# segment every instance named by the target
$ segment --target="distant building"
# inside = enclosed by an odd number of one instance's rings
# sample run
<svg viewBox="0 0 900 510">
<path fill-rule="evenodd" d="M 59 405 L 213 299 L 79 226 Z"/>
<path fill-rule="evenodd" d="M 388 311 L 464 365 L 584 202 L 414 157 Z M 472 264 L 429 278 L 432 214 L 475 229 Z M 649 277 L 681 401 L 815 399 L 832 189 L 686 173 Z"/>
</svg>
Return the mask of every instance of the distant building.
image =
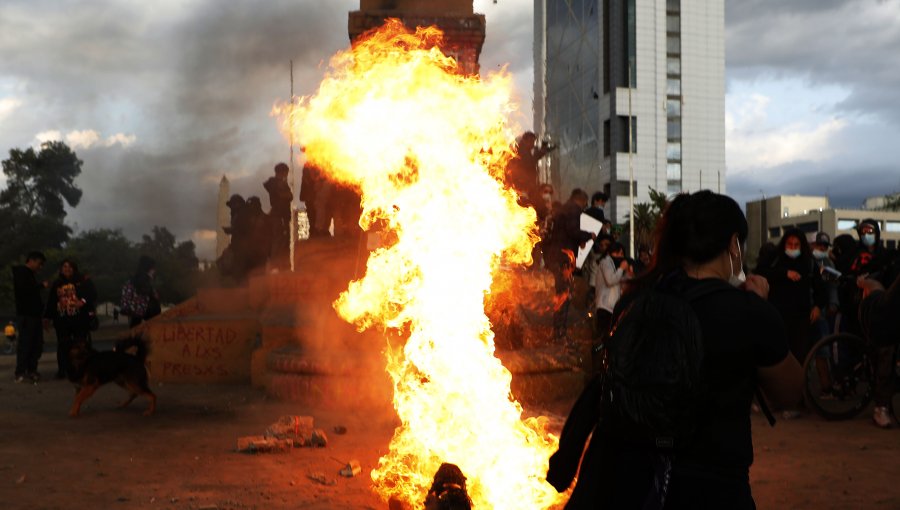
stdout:
<svg viewBox="0 0 900 510">
<path fill-rule="evenodd" d="M 832 209 L 826 197 L 783 195 L 749 202 L 745 205 L 749 229 L 747 244 L 747 260 L 755 261 L 760 246 L 767 242 L 778 243 L 786 230 L 790 228 L 797 228 L 804 232 L 809 240 L 813 239 L 817 231 L 823 231 L 829 234 L 833 240 L 839 234 L 850 234 L 857 238 L 856 227 L 863 219 L 871 218 L 879 222 L 882 240 L 887 248 L 896 249 L 900 240 L 900 212 L 877 211 L 862 209 Z"/>
<path fill-rule="evenodd" d="M 399 18 L 410 30 L 420 26 L 437 26 L 444 32 L 445 46 L 441 49 L 444 53 L 455 58 L 465 74 L 476 74 L 480 71 L 478 62 L 485 38 L 485 28 L 486 24 L 484 15 L 474 13 L 473 0 L 360 0 L 360 9 L 350 13 L 348 27 L 350 40 L 354 41 L 364 32 L 382 26 L 386 18 Z"/>
<path fill-rule="evenodd" d="M 547 162 L 542 178 L 552 183 L 561 198 L 577 186 L 590 192 L 603 189 L 611 196 L 608 216 L 621 223 L 628 214 L 629 150 L 631 154 L 635 186 L 635 203 L 649 201 L 648 187 L 670 193 L 703 189 L 725 192 L 724 0 L 535 0 L 535 129 L 539 137 L 549 137 L 560 146 Z"/>
<path fill-rule="evenodd" d="M 230 243 L 230 235 L 224 232 L 224 227 L 230 226 L 230 211 L 226 204 L 230 196 L 230 182 L 224 174 L 219 187 L 217 206 L 216 229 L 216 260 L 220 257 Z"/>
</svg>

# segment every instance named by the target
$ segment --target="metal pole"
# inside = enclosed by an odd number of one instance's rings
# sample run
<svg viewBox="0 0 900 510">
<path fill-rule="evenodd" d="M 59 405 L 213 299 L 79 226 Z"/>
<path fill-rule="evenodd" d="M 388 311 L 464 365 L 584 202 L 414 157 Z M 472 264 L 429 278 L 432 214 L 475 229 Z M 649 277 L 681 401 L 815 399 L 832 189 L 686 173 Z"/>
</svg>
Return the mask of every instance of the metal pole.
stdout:
<svg viewBox="0 0 900 510">
<path fill-rule="evenodd" d="M 294 101 L 293 60 L 290 60 L 290 105 L 289 134 L 290 150 L 290 179 L 292 195 L 291 200 L 291 215 L 289 223 L 289 259 L 290 269 L 293 273 L 294 269 L 295 240 L 297 231 L 297 208 L 293 205 L 294 201 L 293 192 L 296 188 L 296 177 L 294 169 L 294 150 L 293 123 Z"/>
<path fill-rule="evenodd" d="M 629 112 L 628 120 L 629 142 L 628 153 L 629 175 L 629 256 L 633 259 L 635 255 L 634 230 L 635 230 L 634 219 L 634 182 L 633 159 L 633 128 L 632 124 L 633 120 L 632 109 L 632 82 L 631 78 L 632 74 L 631 65 L 629 61 L 628 70 L 628 105 Z"/>
</svg>

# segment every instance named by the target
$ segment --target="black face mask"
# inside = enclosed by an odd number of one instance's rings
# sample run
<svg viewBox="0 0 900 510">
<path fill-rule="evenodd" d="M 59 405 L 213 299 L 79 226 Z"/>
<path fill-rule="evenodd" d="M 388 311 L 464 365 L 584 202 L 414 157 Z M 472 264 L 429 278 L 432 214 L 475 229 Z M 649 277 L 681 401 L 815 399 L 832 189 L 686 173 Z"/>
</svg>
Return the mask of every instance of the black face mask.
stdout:
<svg viewBox="0 0 900 510">
<path fill-rule="evenodd" d="M 611 256 L 615 266 L 617 267 L 621 265 L 622 261 L 626 260 L 625 259 L 624 257 Z"/>
</svg>

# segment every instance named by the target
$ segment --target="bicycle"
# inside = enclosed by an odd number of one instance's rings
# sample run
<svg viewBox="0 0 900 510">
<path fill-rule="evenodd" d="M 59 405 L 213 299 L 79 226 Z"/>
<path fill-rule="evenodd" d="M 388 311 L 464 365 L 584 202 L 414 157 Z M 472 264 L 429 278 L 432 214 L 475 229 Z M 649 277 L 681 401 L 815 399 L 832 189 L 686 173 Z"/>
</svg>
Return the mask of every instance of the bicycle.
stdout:
<svg viewBox="0 0 900 510">
<path fill-rule="evenodd" d="M 873 399 L 875 373 L 873 363 L 873 348 L 869 343 L 856 335 L 845 333 L 838 333 L 822 338 L 812 347 L 803 364 L 805 401 L 810 408 L 827 420 L 844 420 L 853 418 L 866 409 Z M 900 357 L 900 347 L 894 349 L 891 377 L 894 379 L 895 393 L 889 405 L 895 421 L 900 423 Z"/>
</svg>

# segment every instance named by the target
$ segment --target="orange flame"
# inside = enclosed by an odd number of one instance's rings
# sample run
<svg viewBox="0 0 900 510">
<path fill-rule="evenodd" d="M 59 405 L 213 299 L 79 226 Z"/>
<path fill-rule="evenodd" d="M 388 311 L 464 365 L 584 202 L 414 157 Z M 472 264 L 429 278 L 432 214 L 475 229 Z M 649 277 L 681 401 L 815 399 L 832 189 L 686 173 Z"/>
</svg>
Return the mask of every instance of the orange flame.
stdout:
<svg viewBox="0 0 900 510">
<path fill-rule="evenodd" d="M 388 369 L 394 384 L 394 404 L 402 424 L 395 432 L 388 452 L 371 474 L 376 491 L 385 499 L 393 497 L 419 508 L 441 462 L 456 463 L 468 477 L 470 494 L 477 508 L 543 509 L 559 502 L 559 497 L 544 479 L 548 459 L 558 442 L 537 419 L 522 420 L 522 408 L 510 395 L 511 374 L 494 355 L 494 338 L 483 306 L 499 261 L 529 264 L 535 239 L 535 211 L 517 205 L 517 195 L 501 183 L 505 164 L 509 160 L 512 131 L 507 119 L 513 111 L 510 77 L 504 72 L 482 78 L 457 74 L 457 63 L 438 49 L 442 35 L 437 28 L 421 28 L 412 34 L 397 20 L 389 20 L 385 26 L 359 40 L 352 49 L 335 55 L 317 93 L 300 101 L 289 121 L 301 136 L 307 158 L 336 180 L 356 187 L 362 193 L 362 228 L 379 226 L 392 234 L 393 244 L 371 253 L 364 279 L 352 282 L 334 305 L 340 315 L 360 328 L 381 327 L 410 333 L 402 351 L 388 349 Z"/>
</svg>

